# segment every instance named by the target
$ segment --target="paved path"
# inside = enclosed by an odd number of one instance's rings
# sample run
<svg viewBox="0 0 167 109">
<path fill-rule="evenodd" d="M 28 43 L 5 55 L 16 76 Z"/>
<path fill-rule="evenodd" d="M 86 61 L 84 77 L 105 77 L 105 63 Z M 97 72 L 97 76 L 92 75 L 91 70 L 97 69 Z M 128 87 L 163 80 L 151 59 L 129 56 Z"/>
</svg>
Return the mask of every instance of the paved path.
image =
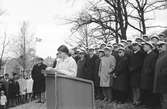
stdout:
<svg viewBox="0 0 167 109">
<path fill-rule="evenodd" d="M 9 109 L 46 109 L 46 104 L 37 103 L 36 104 L 34 100 L 33 102 L 25 104 L 12 108 Z"/>
<path fill-rule="evenodd" d="M 135 107 L 131 104 L 124 104 L 119 106 L 113 103 L 108 104 L 107 102 L 107 104 L 100 101 L 98 102 L 96 102 L 96 109 L 146 109 L 144 108 L 133 108 Z M 46 104 L 37 103 L 36 104 L 34 100 L 33 102 L 22 105 L 12 108 L 9 109 L 46 109 Z"/>
</svg>

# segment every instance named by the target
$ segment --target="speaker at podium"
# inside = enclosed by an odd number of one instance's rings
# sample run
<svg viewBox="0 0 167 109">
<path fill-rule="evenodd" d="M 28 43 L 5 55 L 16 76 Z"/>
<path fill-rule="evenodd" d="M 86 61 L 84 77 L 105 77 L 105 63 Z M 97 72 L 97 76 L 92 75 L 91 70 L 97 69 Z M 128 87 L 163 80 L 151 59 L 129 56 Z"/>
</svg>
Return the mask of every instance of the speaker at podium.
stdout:
<svg viewBox="0 0 167 109">
<path fill-rule="evenodd" d="M 66 75 L 62 75 L 57 73 L 53 71 L 45 71 L 46 75 L 46 97 L 47 109 L 95 109 L 94 93 L 94 89 L 93 82 L 88 80 L 72 77 Z"/>
</svg>

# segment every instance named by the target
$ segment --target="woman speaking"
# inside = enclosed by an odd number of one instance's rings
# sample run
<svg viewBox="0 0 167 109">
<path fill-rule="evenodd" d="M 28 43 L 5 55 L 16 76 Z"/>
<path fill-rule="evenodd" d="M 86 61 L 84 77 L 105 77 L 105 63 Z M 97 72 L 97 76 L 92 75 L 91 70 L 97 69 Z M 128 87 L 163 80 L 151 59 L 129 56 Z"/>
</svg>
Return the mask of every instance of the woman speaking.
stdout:
<svg viewBox="0 0 167 109">
<path fill-rule="evenodd" d="M 69 50 L 65 45 L 61 45 L 58 49 L 57 51 L 58 51 L 59 58 L 57 60 L 56 67 L 54 68 L 49 67 L 45 70 L 49 71 L 54 72 L 56 73 L 70 76 L 75 77 L 77 73 L 77 65 L 75 61 L 69 54 Z"/>
</svg>

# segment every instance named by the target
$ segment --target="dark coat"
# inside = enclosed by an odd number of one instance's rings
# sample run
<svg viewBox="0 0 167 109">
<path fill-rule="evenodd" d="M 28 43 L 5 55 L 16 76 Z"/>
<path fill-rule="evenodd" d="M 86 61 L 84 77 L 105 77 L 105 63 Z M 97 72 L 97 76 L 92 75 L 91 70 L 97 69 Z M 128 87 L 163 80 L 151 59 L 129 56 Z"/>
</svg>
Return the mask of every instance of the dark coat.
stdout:
<svg viewBox="0 0 167 109">
<path fill-rule="evenodd" d="M 167 52 L 163 52 L 165 53 L 161 53 L 158 58 L 156 62 L 155 71 L 154 86 L 154 92 L 159 93 L 166 94 L 167 92 Z"/>
<path fill-rule="evenodd" d="M 155 72 L 154 74 L 155 66 L 158 55 L 155 51 L 150 52 L 152 53 L 147 54 L 144 60 L 144 61 L 141 74 L 141 79 L 140 86 L 141 84 L 141 89 L 151 91 L 153 90 L 153 82 L 154 76 Z"/>
<path fill-rule="evenodd" d="M 44 64 L 39 64 L 41 65 L 37 64 L 35 65 L 34 66 L 32 72 L 32 78 L 34 81 L 33 88 L 33 92 L 36 93 L 40 93 L 45 91 L 45 78 L 44 73 L 43 75 L 41 71 L 46 69 L 47 66 Z"/>
<path fill-rule="evenodd" d="M 113 85 L 113 89 L 121 91 L 127 91 L 128 89 L 128 72 L 129 74 L 128 65 L 128 59 L 125 55 L 124 57 L 119 57 L 117 61 L 117 67 L 116 65 L 115 73 L 117 77 L 115 78 L 114 79 Z"/>
<path fill-rule="evenodd" d="M 4 81 L 0 80 L 0 91 L 2 91 L 3 90 L 6 94 L 7 89 L 5 87 Z"/>
<path fill-rule="evenodd" d="M 10 81 L 9 79 L 9 83 L 8 96 L 10 98 L 16 98 L 18 95 L 19 97 L 20 89 L 18 81 L 11 79 Z"/>
<path fill-rule="evenodd" d="M 77 66 L 77 77 L 85 79 L 88 79 L 88 75 L 86 65 L 87 59 L 86 55 L 85 57 L 82 61 L 81 58 L 79 61 L 78 59 Z"/>
<path fill-rule="evenodd" d="M 100 85 L 100 79 L 98 75 L 99 67 L 100 63 L 100 59 L 97 55 L 93 55 L 93 57 L 91 57 L 89 56 L 86 62 L 85 68 L 86 66 L 87 69 L 86 70 L 88 77 L 87 76 L 88 80 L 92 80 L 94 83 L 95 87 Z"/>
<path fill-rule="evenodd" d="M 141 50 L 136 53 L 132 53 L 129 57 L 129 63 L 128 61 L 129 65 L 130 77 L 130 86 L 133 88 L 139 88 L 140 86 L 141 71 L 142 68 L 145 55 L 146 54 L 142 51 L 144 50 Z"/>
</svg>

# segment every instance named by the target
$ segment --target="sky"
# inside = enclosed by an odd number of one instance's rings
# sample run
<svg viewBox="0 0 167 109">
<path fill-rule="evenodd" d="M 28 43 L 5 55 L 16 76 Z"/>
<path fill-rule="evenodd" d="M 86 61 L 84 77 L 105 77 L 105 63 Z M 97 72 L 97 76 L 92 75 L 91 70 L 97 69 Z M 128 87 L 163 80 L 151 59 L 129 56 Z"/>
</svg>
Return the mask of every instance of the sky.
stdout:
<svg viewBox="0 0 167 109">
<path fill-rule="evenodd" d="M 69 18 L 74 16 L 78 14 L 77 13 L 81 12 L 81 10 L 85 8 L 87 1 L 88 0 L 76 0 L 73 2 L 74 0 L 0 0 L 0 9 L 4 10 L 6 11 L 4 15 L 0 17 L 0 34 L 2 34 L 5 30 L 7 33 L 9 38 L 11 38 L 15 35 L 18 34 L 20 26 L 23 21 L 28 21 L 32 33 L 35 33 L 35 36 L 40 38 L 43 40 L 39 43 L 37 43 L 36 50 L 36 55 L 37 55 L 44 58 L 48 56 L 54 57 L 56 56 L 57 48 L 62 44 L 64 44 L 64 41 L 67 40 L 71 33 L 70 32 L 71 25 L 64 24 L 64 18 Z M 166 21 L 167 15 L 167 11 L 163 12 L 154 12 L 156 20 L 154 22 L 155 24 L 162 25 L 167 25 L 167 19 Z"/>
<path fill-rule="evenodd" d="M 10 37 L 11 38 L 19 32 L 19 29 L 23 21 L 27 21 L 31 30 L 32 33 L 35 33 L 35 36 L 40 38 L 43 40 L 39 43 L 37 43 L 36 52 L 37 55 L 41 57 L 45 57 L 50 56 L 54 57 L 56 56 L 57 48 L 62 44 L 64 44 L 64 40 L 67 40 L 71 33 L 70 32 L 71 25 L 69 25 L 65 24 L 65 18 L 69 18 L 75 15 L 81 11 L 84 7 L 86 2 L 82 1 L 84 0 L 79 0 L 75 1 L 75 4 L 73 1 L 65 0 L 0 0 L 0 4 L 1 9 L 6 11 L 4 15 L 0 17 L 0 34 L 2 34 L 4 30 L 5 31 L 7 32 L 9 38 Z"/>
</svg>

